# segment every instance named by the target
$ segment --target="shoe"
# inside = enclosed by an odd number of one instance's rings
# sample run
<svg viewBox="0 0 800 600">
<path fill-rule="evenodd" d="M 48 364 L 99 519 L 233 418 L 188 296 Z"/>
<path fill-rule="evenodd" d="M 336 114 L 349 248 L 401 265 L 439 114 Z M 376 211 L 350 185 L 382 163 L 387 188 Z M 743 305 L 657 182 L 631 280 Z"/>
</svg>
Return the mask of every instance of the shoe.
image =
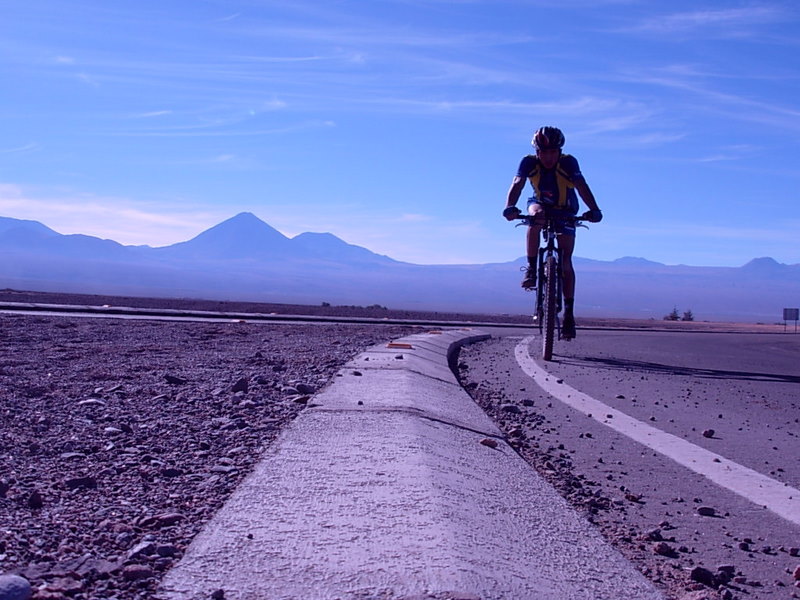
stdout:
<svg viewBox="0 0 800 600">
<path fill-rule="evenodd" d="M 561 335 L 562 339 L 574 339 L 576 336 L 576 329 L 574 317 L 571 315 L 565 315 L 561 330 Z"/>
<path fill-rule="evenodd" d="M 535 289 L 537 284 L 536 268 L 532 266 L 522 267 L 522 270 L 526 271 L 524 277 L 521 283 L 521 287 L 529 290 L 531 289 Z"/>
</svg>

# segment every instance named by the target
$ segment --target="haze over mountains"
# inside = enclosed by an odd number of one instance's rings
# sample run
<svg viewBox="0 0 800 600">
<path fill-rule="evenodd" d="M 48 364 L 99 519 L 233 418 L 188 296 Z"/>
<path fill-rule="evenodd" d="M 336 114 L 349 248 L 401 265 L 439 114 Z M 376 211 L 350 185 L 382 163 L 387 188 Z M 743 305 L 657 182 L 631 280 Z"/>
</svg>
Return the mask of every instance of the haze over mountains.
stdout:
<svg viewBox="0 0 800 600">
<path fill-rule="evenodd" d="M 334 304 L 379 305 L 400 309 L 522 314 L 530 312 L 534 296 L 519 289 L 521 258 L 507 263 L 469 265 L 419 265 L 401 262 L 345 242 L 330 233 L 304 233 L 290 239 L 250 213 L 241 213 L 207 230 L 192 239 L 166 247 L 128 246 L 86 235 L 62 235 L 38 222 L 0 217 L 0 287 L 25 290 L 316 304 L 327 302 Z M 757 258 L 739 268 L 671 266 L 628 256 L 612 262 L 575 258 L 578 277 L 576 312 L 579 316 L 653 318 L 660 319 L 675 307 L 680 312 L 691 310 L 697 320 L 717 320 L 779 322 L 785 307 L 800 307 L 800 265 L 785 265 L 768 258 Z"/>
</svg>

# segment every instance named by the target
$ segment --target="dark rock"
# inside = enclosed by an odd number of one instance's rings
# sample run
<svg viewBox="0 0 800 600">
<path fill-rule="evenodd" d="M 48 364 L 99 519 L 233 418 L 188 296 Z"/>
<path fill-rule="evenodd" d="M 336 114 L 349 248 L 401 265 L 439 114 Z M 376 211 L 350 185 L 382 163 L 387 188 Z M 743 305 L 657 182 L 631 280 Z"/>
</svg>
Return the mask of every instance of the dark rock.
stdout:
<svg viewBox="0 0 800 600">
<path fill-rule="evenodd" d="M 713 438 L 715 434 L 715 430 L 713 429 L 707 429 L 702 432 L 703 437 L 709 438 Z"/>
<path fill-rule="evenodd" d="M 154 554 L 156 550 L 156 544 L 151 541 L 143 541 L 138 544 L 128 551 L 126 555 L 128 560 L 138 558 L 142 556 L 149 556 Z"/>
<path fill-rule="evenodd" d="M 88 476 L 83 476 L 67 479 L 64 483 L 68 489 L 72 490 L 82 488 L 91 489 L 95 489 L 97 486 L 97 481 L 94 477 Z"/>
<path fill-rule="evenodd" d="M 506 403 L 501 405 L 500 408 L 501 411 L 511 414 L 520 414 L 521 410 L 518 405 Z"/>
<path fill-rule="evenodd" d="M 148 566 L 139 564 L 131 564 L 124 567 L 122 571 L 122 577 L 128 581 L 136 581 L 152 577 L 154 574 L 153 570 Z"/>
<path fill-rule="evenodd" d="M 232 387 L 232 392 L 235 393 L 241 392 L 242 393 L 247 393 L 249 389 L 249 380 L 243 377 L 238 380 Z"/>
<path fill-rule="evenodd" d="M 160 557 L 170 558 L 176 556 L 179 552 L 179 548 L 171 544 L 163 544 L 156 547 L 156 552 Z"/>
<path fill-rule="evenodd" d="M 176 386 L 184 385 L 188 383 L 188 381 L 180 377 L 174 376 L 169 374 L 165 374 L 164 378 L 168 384 L 173 385 L 178 385 Z"/>
<path fill-rule="evenodd" d="M 660 541 L 653 546 L 653 552 L 661 556 L 670 557 L 675 557 L 677 553 L 676 553 L 674 548 L 669 544 L 663 541 Z"/>
<path fill-rule="evenodd" d="M 27 500 L 27 504 L 30 509 L 35 510 L 40 510 L 43 506 L 43 499 L 41 493 L 37 490 L 33 490 L 29 496 Z"/>
<path fill-rule="evenodd" d="M 64 577 L 58 577 L 47 583 L 44 591 L 53 592 L 67 596 L 73 596 L 83 591 L 84 585 L 82 581 L 74 579 L 73 577 L 66 576 Z"/>
<path fill-rule="evenodd" d="M 692 569 L 690 576 L 691 580 L 702 584 L 708 587 L 715 587 L 718 585 L 714 574 L 709 570 L 699 566 L 697 566 Z"/>
<path fill-rule="evenodd" d="M 644 535 L 644 540 L 649 541 L 656 542 L 663 541 L 662 533 L 660 529 L 655 529 L 648 532 Z"/>
<path fill-rule="evenodd" d="M 697 515 L 703 516 L 712 517 L 716 515 L 716 510 L 712 507 L 705 506 L 701 506 L 696 509 Z"/>
</svg>

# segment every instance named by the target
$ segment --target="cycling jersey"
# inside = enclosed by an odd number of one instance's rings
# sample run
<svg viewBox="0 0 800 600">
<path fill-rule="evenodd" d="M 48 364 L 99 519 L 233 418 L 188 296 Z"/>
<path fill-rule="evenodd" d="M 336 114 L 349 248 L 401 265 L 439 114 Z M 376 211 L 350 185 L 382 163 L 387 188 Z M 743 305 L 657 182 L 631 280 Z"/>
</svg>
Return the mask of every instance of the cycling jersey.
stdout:
<svg viewBox="0 0 800 600">
<path fill-rule="evenodd" d="M 564 212 L 571 215 L 576 215 L 579 209 L 578 199 L 574 187 L 576 182 L 583 180 L 583 176 L 580 170 L 577 159 L 570 154 L 562 154 L 553 169 L 545 169 L 536 155 L 528 155 L 523 158 L 518 169 L 517 176 L 527 178 L 532 184 L 534 191 L 533 202 Z"/>
</svg>

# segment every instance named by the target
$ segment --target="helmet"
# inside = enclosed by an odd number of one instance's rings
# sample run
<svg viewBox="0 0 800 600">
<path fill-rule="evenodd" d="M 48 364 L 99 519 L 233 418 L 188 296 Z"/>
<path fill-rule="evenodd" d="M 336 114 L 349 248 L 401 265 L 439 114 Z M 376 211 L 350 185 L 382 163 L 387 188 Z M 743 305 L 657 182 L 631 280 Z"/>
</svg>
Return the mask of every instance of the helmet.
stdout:
<svg viewBox="0 0 800 600">
<path fill-rule="evenodd" d="M 551 149 L 561 149 L 565 142 L 565 138 L 561 130 L 555 127 L 545 126 L 536 131 L 531 142 L 534 147 L 538 150 Z"/>
</svg>

